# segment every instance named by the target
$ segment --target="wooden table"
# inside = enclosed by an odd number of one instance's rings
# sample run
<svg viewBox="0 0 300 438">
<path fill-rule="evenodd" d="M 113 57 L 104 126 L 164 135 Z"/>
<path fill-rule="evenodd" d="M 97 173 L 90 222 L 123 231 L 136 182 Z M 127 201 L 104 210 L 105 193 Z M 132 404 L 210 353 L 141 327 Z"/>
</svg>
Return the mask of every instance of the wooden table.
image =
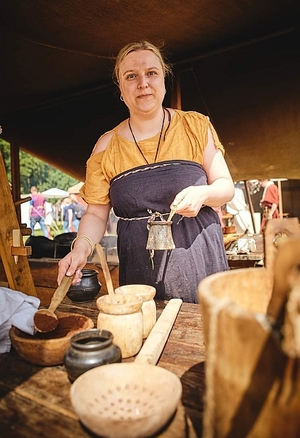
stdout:
<svg viewBox="0 0 300 438">
<path fill-rule="evenodd" d="M 64 365 L 49 367 L 42 367 L 29 364 L 19 357 L 13 348 L 10 353 L 0 355 L 0 437 L 5 438 L 47 438 L 51 437 L 64 438 L 82 438 L 95 437 L 82 426 L 72 408 L 69 398 L 70 383 Z M 183 303 L 161 357 L 157 364 L 175 373 L 181 380 L 183 387 L 183 395 L 174 418 L 165 430 L 157 436 L 164 438 L 190 438 L 202 436 L 202 419 L 203 405 L 205 348 L 202 330 L 202 319 L 200 309 L 200 305 Z M 58 311 L 81 313 L 93 319 L 96 327 L 98 312 L 95 302 L 80 304 L 73 304 L 67 297 L 59 307 Z M 166 303 L 157 301 L 157 316 L 161 313 Z"/>
<path fill-rule="evenodd" d="M 227 254 L 227 258 L 229 265 L 230 269 L 245 268 L 260 266 L 263 266 L 264 260 L 264 253 L 253 252 L 255 253 L 243 254 Z"/>
<path fill-rule="evenodd" d="M 262 234 L 258 234 L 251 237 L 255 240 L 256 246 L 255 251 L 248 253 L 250 254 L 245 253 L 229 254 L 227 250 L 227 258 L 231 269 L 244 268 L 260 266 L 263 266 L 265 257 L 264 250 L 264 242 Z"/>
</svg>

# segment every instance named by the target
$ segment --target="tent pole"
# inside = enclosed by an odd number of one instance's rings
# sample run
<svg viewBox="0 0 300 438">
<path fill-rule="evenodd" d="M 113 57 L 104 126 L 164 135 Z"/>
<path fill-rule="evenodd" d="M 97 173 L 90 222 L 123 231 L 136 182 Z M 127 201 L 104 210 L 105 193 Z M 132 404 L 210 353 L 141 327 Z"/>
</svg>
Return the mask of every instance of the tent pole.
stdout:
<svg viewBox="0 0 300 438">
<path fill-rule="evenodd" d="M 256 225 L 255 227 L 254 213 L 253 206 L 249 191 L 248 185 L 246 180 L 244 180 L 244 183 L 247 199 L 250 211 L 253 228 L 255 234 L 257 234 Z"/>
</svg>

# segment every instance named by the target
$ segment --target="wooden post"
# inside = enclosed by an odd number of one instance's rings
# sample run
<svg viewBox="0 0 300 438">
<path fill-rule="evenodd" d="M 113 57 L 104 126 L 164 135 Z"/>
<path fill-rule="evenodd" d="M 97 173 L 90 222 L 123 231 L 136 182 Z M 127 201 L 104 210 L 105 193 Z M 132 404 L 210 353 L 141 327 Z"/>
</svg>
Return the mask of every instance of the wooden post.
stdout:
<svg viewBox="0 0 300 438">
<path fill-rule="evenodd" d="M 254 211 L 252 202 L 251 197 L 249 191 L 248 185 L 246 180 L 244 180 L 244 183 L 246 195 L 250 211 L 253 228 L 255 234 L 257 234 L 257 232 L 254 217 Z"/>
<path fill-rule="evenodd" d="M 283 207 L 282 194 L 281 179 L 278 179 L 279 202 L 279 215 L 280 219 L 283 219 Z"/>
<path fill-rule="evenodd" d="M 20 199 L 20 172 L 19 151 L 19 147 L 15 138 L 15 136 L 10 142 L 10 158 L 11 164 L 12 192 L 13 200 Z M 15 205 L 16 214 L 18 219 L 19 225 L 21 222 L 21 214 L 20 203 L 19 205 Z"/>
<path fill-rule="evenodd" d="M 0 206 L 0 255 L 6 275 L 9 287 L 14 290 L 20 291 L 28 295 L 37 296 L 36 291 L 27 257 L 31 251 L 31 247 L 25 247 L 23 241 L 22 235 L 13 200 L 2 156 L 0 153 L 0 197 L 1 201 Z"/>
</svg>

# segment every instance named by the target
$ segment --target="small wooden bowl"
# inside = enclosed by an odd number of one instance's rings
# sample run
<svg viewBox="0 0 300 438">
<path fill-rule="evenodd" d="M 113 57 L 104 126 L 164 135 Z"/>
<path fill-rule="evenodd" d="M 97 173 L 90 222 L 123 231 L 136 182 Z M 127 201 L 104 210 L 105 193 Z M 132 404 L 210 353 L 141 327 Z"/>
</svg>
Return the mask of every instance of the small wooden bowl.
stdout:
<svg viewBox="0 0 300 438">
<path fill-rule="evenodd" d="M 62 313 L 57 314 L 59 321 L 58 327 L 54 331 L 47 333 L 39 333 L 39 332 L 32 336 L 21 331 L 15 327 L 10 328 L 10 337 L 12 345 L 19 355 L 28 362 L 38 365 L 46 366 L 50 366 L 62 364 L 64 360 L 64 356 L 67 350 L 70 346 L 70 338 L 76 333 L 93 328 L 94 324 L 91 319 L 81 314 L 69 313 Z"/>
</svg>

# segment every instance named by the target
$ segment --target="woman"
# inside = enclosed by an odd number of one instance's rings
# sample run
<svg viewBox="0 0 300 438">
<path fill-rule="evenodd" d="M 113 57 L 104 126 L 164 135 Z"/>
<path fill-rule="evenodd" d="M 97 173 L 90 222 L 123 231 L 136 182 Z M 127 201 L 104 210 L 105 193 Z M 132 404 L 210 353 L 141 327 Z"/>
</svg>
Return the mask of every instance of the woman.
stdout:
<svg viewBox="0 0 300 438">
<path fill-rule="evenodd" d="M 114 79 L 120 89 L 120 98 L 128 108 L 130 117 L 99 138 L 87 163 L 86 180 L 80 194 L 88 204 L 87 211 L 81 221 L 77 237 L 72 246 L 72 251 L 59 262 L 58 284 L 64 276 L 75 273 L 74 284 L 79 280 L 83 268 L 96 243 L 100 241 L 103 236 L 111 207 L 119 218 L 117 230 L 118 237 L 119 277 L 120 285 L 140 283 L 153 285 L 156 289 L 156 297 L 160 299 L 179 297 L 188 302 L 197 302 L 197 286 L 201 279 L 215 272 L 227 270 L 228 266 L 224 248 L 222 231 L 218 216 L 212 207 L 219 207 L 231 199 L 234 193 L 234 186 L 223 156 L 224 151 L 215 131 L 208 118 L 196 112 L 185 112 L 162 107 L 165 94 L 165 76 L 170 73 L 170 68 L 164 61 L 159 49 L 145 40 L 126 45 L 117 56 L 114 72 Z M 148 235 L 147 222 L 153 213 L 158 212 L 166 219 L 172 208 L 178 208 L 172 222 L 172 232 L 176 249 L 152 252 L 146 249 Z"/>
<path fill-rule="evenodd" d="M 267 221 L 270 219 L 274 219 L 279 217 L 278 204 L 279 206 L 279 191 L 277 185 L 273 181 L 268 179 L 263 179 L 265 180 L 260 180 L 261 187 L 265 188 L 264 189 L 262 197 L 260 201 L 260 206 L 263 210 L 263 214 L 261 226 L 260 233 L 263 233 L 265 229 Z"/>
</svg>

